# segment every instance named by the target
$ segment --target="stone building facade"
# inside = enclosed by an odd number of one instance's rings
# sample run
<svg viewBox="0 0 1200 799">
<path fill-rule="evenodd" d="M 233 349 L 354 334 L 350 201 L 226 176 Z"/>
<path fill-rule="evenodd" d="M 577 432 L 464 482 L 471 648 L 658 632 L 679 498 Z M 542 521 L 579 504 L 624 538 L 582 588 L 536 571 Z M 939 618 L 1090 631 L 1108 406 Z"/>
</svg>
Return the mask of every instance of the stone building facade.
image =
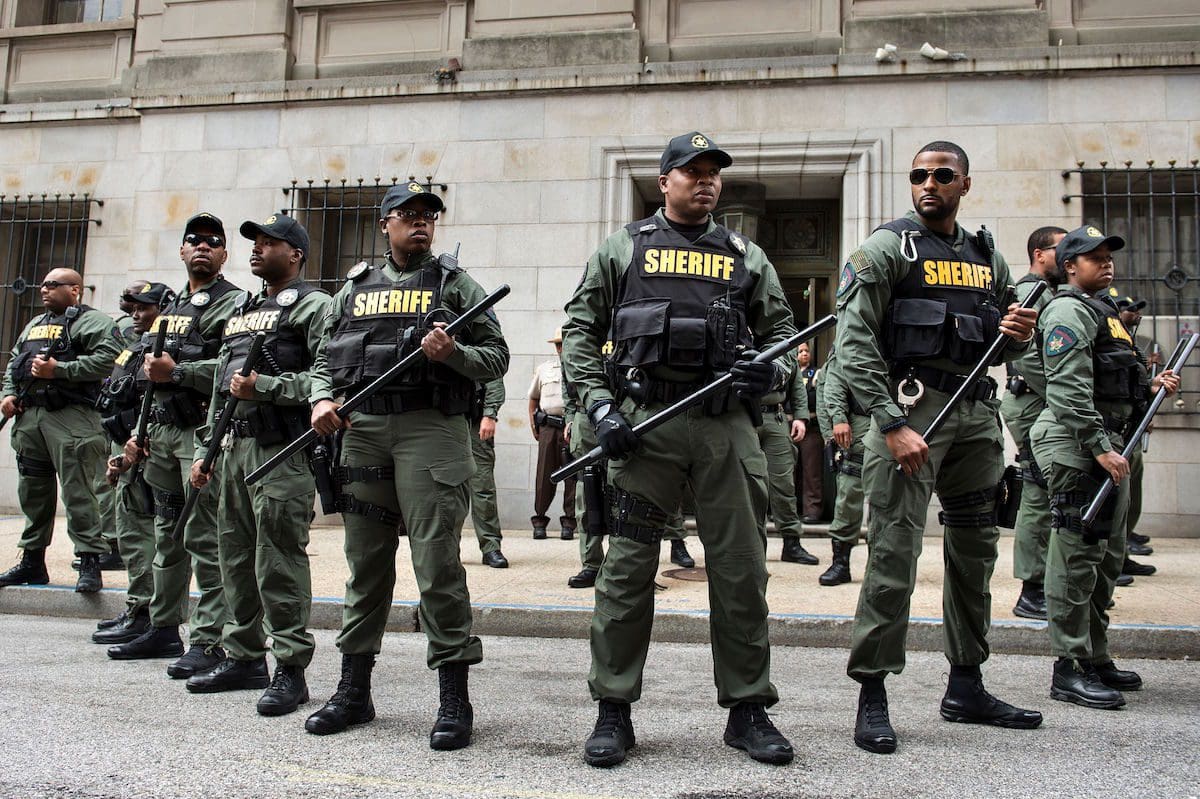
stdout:
<svg viewBox="0 0 1200 799">
<path fill-rule="evenodd" d="M 731 152 L 722 217 L 761 242 L 779 269 L 801 323 L 832 307 L 831 279 L 845 255 L 875 226 L 911 207 L 906 175 L 913 152 L 932 138 L 957 140 L 970 154 L 974 187 L 963 203 L 964 224 L 986 224 L 1019 273 L 1026 236 L 1034 227 L 1100 222 L 1138 242 L 1129 255 L 1137 291 L 1155 300 L 1142 332 L 1169 351 L 1179 330 L 1197 329 L 1197 160 L 1200 149 L 1200 8 L 1188 0 L 967 0 L 930 5 L 926 0 L 0 0 L 0 326 L 6 351 L 37 293 L 15 291 L 54 263 L 73 261 L 84 271 L 88 303 L 114 312 L 120 288 L 136 276 L 183 283 L 177 248 L 184 219 L 202 208 L 235 224 L 285 208 L 306 223 L 315 241 L 309 277 L 333 280 L 380 246 L 371 209 L 384 185 L 413 179 L 431 186 L 447 203 L 436 245 L 446 250 L 461 242 L 460 259 L 487 288 L 507 281 L 515 290 L 498 310 L 514 354 L 498 441 L 498 476 L 504 525 L 522 528 L 530 510 L 534 446 L 526 430 L 524 394 L 534 365 L 554 353 L 547 342 L 588 255 L 609 231 L 657 206 L 657 158 L 668 136 L 699 128 Z M 1190 375 L 1185 403 L 1160 424 L 1148 454 L 1146 532 L 1200 535 L 1200 379 Z M 15 505 L 14 458 L 6 440 L 0 448 L 0 507 Z M 248 242 L 232 239 L 229 276 L 250 286 Z M 925 42 L 948 53 L 939 61 L 918 54 Z M 880 62 L 874 53 L 887 42 L 896 45 L 895 57 Z"/>
</svg>

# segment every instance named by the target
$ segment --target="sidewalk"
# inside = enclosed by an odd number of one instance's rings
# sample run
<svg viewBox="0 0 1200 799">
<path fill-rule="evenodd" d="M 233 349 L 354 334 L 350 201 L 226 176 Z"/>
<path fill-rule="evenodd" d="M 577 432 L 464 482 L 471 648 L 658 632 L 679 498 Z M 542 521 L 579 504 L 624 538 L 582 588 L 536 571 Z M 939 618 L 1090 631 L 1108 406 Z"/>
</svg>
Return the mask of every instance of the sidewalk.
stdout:
<svg viewBox="0 0 1200 799">
<path fill-rule="evenodd" d="M 507 570 L 483 567 L 473 533 L 465 530 L 462 549 L 478 634 L 586 638 L 594 592 L 567 588 L 566 579 L 579 570 L 578 542 L 553 538 L 535 542 L 526 531 L 507 532 L 502 549 L 512 565 Z M 1158 566 L 1157 575 L 1137 578 L 1133 586 L 1118 589 L 1112 616 L 1114 653 L 1124 657 L 1200 658 L 1200 548 L 1193 539 L 1153 539 L 1154 556 L 1138 560 Z M 854 548 L 852 559 L 853 583 L 835 587 L 818 586 L 817 577 L 829 562 L 829 544 L 826 538 L 806 537 L 803 544 L 823 561 L 818 567 L 779 562 L 780 539 L 768 539 L 768 559 L 772 641 L 778 645 L 847 647 L 867 552 L 865 545 Z M 124 572 L 103 572 L 106 590 L 93 596 L 75 594 L 71 546 L 60 516 L 47 560 L 52 586 L 0 588 L 0 612 L 102 619 L 123 609 Z M 693 535 L 687 543 L 700 568 L 682 571 L 669 562 L 669 546 L 663 545 L 659 582 L 667 588 L 657 593 L 655 640 L 699 643 L 708 639 L 707 588 L 703 573 L 703 548 Z M 1010 613 L 1021 586 L 1012 576 L 1012 538 L 1004 537 L 993 582 L 993 630 L 989 638 L 994 652 L 1048 654 L 1045 624 L 1017 618 Z M 315 527 L 309 548 L 313 572 L 313 628 L 339 629 L 347 567 L 342 554 L 342 527 Z M 909 648 L 941 651 L 941 605 L 942 549 L 940 536 L 926 536 L 912 602 Z M 417 592 L 406 542 L 401 542 L 397 557 L 398 579 L 389 630 L 416 631 Z M 0 567 L 15 563 L 22 518 L 0 516 Z"/>
</svg>

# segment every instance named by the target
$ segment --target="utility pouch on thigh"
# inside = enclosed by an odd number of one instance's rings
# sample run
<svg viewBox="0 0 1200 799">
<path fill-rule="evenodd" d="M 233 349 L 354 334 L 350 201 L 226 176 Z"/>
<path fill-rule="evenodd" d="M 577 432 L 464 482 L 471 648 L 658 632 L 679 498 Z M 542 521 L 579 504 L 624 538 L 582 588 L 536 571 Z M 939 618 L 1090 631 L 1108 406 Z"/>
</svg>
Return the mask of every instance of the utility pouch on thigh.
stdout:
<svg viewBox="0 0 1200 799">
<path fill-rule="evenodd" d="M 156 510 L 154 491 L 146 481 L 144 477 L 144 470 L 139 466 L 135 467 L 131 483 L 138 509 L 144 516 L 151 516 L 155 514 Z"/>
<path fill-rule="evenodd" d="M 1007 466 L 997 487 L 996 500 L 996 525 L 1008 529 L 1015 529 L 1022 491 L 1021 471 L 1017 466 Z"/>
<path fill-rule="evenodd" d="M 642 543 L 656 546 L 661 542 L 665 526 L 669 519 L 669 514 L 652 503 L 615 486 L 611 486 L 609 493 L 610 500 L 609 535 L 616 537 L 623 537 Z"/>
<path fill-rule="evenodd" d="M 597 536 L 602 537 L 606 534 L 607 530 L 608 505 L 607 500 L 607 483 L 605 462 L 602 460 L 594 464 L 586 467 L 583 471 L 582 481 L 586 516 L 585 525 L 585 534 L 589 537 Z"/>
</svg>

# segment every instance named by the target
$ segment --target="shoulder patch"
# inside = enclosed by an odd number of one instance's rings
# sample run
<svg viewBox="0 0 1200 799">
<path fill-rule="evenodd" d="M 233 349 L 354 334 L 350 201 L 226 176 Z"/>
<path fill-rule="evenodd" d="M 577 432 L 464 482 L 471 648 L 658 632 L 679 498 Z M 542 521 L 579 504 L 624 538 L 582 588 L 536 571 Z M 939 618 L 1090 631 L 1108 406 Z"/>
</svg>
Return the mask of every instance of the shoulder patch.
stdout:
<svg viewBox="0 0 1200 799">
<path fill-rule="evenodd" d="M 852 262 L 847 262 L 842 268 L 837 288 L 836 295 L 839 297 L 846 293 L 853 284 L 856 278 L 856 272 Z"/>
<path fill-rule="evenodd" d="M 351 280 L 357 280 L 366 274 L 372 267 L 365 261 L 357 264 L 348 271 L 346 277 Z"/>
<path fill-rule="evenodd" d="M 1065 325 L 1056 325 L 1045 338 L 1044 354 L 1048 357 L 1061 356 L 1070 350 L 1078 341 L 1078 335 Z"/>
</svg>

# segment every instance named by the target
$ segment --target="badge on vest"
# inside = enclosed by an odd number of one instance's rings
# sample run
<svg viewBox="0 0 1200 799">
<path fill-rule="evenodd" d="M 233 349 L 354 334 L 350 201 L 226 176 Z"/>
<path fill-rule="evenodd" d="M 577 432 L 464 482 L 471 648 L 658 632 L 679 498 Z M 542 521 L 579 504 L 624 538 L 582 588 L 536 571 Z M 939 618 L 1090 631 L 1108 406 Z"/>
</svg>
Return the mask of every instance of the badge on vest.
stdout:
<svg viewBox="0 0 1200 799">
<path fill-rule="evenodd" d="M 729 237 L 730 242 L 735 249 L 739 251 L 742 255 L 746 255 L 746 246 L 742 238 L 732 233 Z"/>
<path fill-rule="evenodd" d="M 370 265 L 364 261 L 357 264 L 348 271 L 346 277 L 351 280 L 356 280 L 365 275 L 370 268 Z"/>
<path fill-rule="evenodd" d="M 1064 325 L 1057 325 L 1051 331 L 1046 340 L 1044 349 L 1045 355 L 1051 357 L 1063 355 L 1071 349 L 1078 341 L 1078 337 L 1071 329 Z"/>
<path fill-rule="evenodd" d="M 201 291 L 191 296 L 190 301 L 191 304 L 197 307 L 205 307 L 210 301 L 210 295 L 206 291 Z"/>
<path fill-rule="evenodd" d="M 288 307 L 297 301 L 299 294 L 298 289 L 290 288 L 279 293 L 279 294 L 276 300 L 277 304 L 282 307 Z"/>
</svg>

